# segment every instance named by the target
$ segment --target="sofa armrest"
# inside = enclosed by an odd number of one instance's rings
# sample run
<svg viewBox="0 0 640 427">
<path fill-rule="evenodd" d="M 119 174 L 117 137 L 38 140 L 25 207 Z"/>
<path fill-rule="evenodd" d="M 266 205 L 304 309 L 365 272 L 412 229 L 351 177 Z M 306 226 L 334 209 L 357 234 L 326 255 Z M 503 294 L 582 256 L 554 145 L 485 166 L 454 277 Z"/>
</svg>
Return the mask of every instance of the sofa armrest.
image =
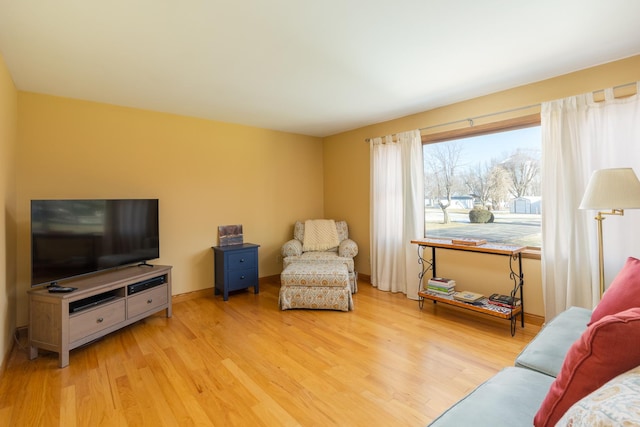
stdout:
<svg viewBox="0 0 640 427">
<path fill-rule="evenodd" d="M 348 239 L 344 239 L 340 244 L 338 250 L 338 256 L 343 257 L 354 258 L 358 253 L 358 246 L 354 240 Z"/>
<path fill-rule="evenodd" d="M 294 256 L 298 256 L 302 254 L 302 243 L 295 239 L 293 239 L 288 241 L 282 246 L 281 250 L 281 254 L 283 257 Z"/>
</svg>

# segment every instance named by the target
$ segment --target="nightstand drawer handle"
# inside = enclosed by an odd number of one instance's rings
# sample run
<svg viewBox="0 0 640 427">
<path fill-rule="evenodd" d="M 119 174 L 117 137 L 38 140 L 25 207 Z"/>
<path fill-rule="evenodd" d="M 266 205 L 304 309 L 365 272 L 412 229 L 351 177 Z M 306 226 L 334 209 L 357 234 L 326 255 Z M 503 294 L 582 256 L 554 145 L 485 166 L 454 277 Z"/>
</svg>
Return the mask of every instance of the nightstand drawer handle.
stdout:
<svg viewBox="0 0 640 427">
<path fill-rule="evenodd" d="M 244 258 L 241 258 L 240 260 L 241 264 L 243 262 L 245 262 Z"/>
<path fill-rule="evenodd" d="M 96 322 L 98 323 L 102 323 L 104 319 L 101 317 L 97 319 Z"/>
<path fill-rule="evenodd" d="M 246 278 L 245 277 L 244 275 L 240 277 L 241 280 Z"/>
<path fill-rule="evenodd" d="M 152 303 L 152 299 L 148 299 L 147 302 L 147 304 L 151 304 Z"/>
</svg>

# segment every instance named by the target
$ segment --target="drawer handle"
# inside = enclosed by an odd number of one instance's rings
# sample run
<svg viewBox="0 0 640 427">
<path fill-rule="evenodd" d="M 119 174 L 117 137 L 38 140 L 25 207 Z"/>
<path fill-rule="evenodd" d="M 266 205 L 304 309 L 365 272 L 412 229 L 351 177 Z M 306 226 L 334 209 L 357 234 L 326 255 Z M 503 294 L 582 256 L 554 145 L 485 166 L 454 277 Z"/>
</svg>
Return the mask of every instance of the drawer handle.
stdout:
<svg viewBox="0 0 640 427">
<path fill-rule="evenodd" d="M 96 321 L 97 323 L 101 323 L 105 320 L 101 317 L 97 319 Z"/>
<path fill-rule="evenodd" d="M 148 299 L 147 302 L 147 304 L 151 304 L 152 303 L 152 299 Z"/>
<path fill-rule="evenodd" d="M 246 278 L 245 277 L 244 275 L 240 277 L 241 280 Z"/>
<path fill-rule="evenodd" d="M 240 260 L 241 263 L 245 262 L 245 261 L 242 257 Z"/>
</svg>

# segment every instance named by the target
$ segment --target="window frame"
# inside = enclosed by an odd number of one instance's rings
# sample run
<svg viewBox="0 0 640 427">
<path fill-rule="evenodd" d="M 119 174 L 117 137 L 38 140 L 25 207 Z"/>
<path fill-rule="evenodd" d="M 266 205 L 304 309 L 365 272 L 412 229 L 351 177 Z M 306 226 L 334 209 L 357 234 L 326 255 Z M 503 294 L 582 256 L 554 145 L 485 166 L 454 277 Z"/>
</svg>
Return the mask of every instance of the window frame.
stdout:
<svg viewBox="0 0 640 427">
<path fill-rule="evenodd" d="M 421 136 L 422 144 L 427 144 L 443 142 L 451 140 L 484 135 L 494 133 L 520 129 L 530 127 L 541 125 L 541 118 L 540 113 L 536 113 L 519 117 L 478 125 L 473 125 L 469 127 L 433 133 L 425 134 Z"/>
<path fill-rule="evenodd" d="M 541 125 L 541 116 L 539 112 L 538 113 L 530 114 L 503 120 L 480 124 L 481 125 L 473 125 L 473 121 L 469 120 L 472 126 L 462 128 L 425 134 L 421 135 L 421 140 L 423 145 L 432 144 L 458 139 L 478 136 L 521 129 Z M 540 259 L 540 254 L 541 248 L 535 247 L 528 247 L 523 256 L 529 258 Z"/>
</svg>

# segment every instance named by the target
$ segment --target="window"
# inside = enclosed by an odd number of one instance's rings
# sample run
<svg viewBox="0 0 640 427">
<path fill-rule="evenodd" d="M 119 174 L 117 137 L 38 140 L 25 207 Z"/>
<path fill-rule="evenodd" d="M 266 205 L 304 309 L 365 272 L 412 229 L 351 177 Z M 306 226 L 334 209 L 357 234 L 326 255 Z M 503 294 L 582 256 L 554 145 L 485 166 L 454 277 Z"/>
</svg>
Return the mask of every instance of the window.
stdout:
<svg viewBox="0 0 640 427">
<path fill-rule="evenodd" d="M 425 184 L 425 236 L 439 238 L 478 238 L 492 242 L 539 248 L 541 244 L 541 218 L 540 177 L 541 137 L 539 121 L 528 116 L 528 120 L 505 127 L 497 124 L 474 131 L 473 127 L 458 133 L 427 136 L 423 141 Z"/>
</svg>

